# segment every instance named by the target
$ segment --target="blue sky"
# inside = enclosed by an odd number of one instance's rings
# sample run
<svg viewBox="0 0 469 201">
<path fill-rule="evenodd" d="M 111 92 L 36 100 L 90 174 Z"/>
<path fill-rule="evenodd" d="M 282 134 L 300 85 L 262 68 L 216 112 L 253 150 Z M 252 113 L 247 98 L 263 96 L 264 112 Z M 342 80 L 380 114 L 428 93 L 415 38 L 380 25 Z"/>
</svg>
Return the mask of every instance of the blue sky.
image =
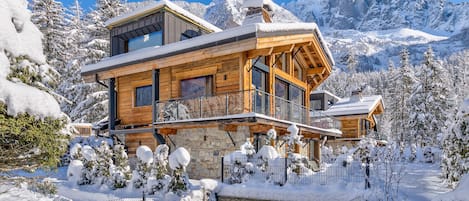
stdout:
<svg viewBox="0 0 469 201">
<path fill-rule="evenodd" d="M 87 10 L 92 7 L 93 7 L 95 0 L 79 0 L 80 4 L 81 2 L 81 7 L 82 7 L 86 10 Z M 63 2 L 64 5 L 68 7 L 70 5 L 75 1 L 73 0 L 58 0 L 62 2 Z M 207 4 L 212 1 L 210 0 L 188 0 L 186 1 L 193 2 L 200 2 L 206 4 Z M 291 0 L 272 0 L 275 2 L 279 4 L 290 1 Z M 469 0 L 451 0 L 449 1 L 456 2 L 468 2 Z M 132 2 L 140 1 L 142 0 L 129 0 L 127 1 Z"/>
</svg>

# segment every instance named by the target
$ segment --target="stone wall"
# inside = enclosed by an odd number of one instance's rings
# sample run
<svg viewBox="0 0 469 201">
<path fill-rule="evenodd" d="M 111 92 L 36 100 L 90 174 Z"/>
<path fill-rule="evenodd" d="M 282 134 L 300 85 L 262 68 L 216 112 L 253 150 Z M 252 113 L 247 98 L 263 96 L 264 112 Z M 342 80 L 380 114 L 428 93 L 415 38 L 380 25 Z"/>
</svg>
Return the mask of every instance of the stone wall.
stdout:
<svg viewBox="0 0 469 201">
<path fill-rule="evenodd" d="M 249 127 L 239 126 L 237 132 L 230 132 L 231 135 L 237 146 L 234 146 L 226 131 L 216 128 L 178 129 L 177 134 L 170 136 L 176 147 L 170 142 L 168 143 L 173 151 L 178 147 L 183 147 L 187 149 L 191 155 L 191 161 L 187 169 L 190 178 L 195 179 L 208 178 L 219 179 L 221 175 L 221 158 L 225 155 L 236 150 L 239 150 L 241 145 L 250 137 Z"/>
</svg>

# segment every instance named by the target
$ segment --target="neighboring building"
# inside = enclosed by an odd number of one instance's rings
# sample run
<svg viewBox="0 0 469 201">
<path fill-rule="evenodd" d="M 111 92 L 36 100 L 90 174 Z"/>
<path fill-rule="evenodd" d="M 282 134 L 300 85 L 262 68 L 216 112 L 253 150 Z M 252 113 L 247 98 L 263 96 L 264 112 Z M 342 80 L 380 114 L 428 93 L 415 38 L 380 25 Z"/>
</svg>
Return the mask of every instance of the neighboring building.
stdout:
<svg viewBox="0 0 469 201">
<path fill-rule="evenodd" d="M 335 117 L 341 121 L 342 129 L 342 136 L 339 138 L 333 138 L 327 141 L 329 144 L 344 145 L 352 145 L 354 141 L 358 141 L 369 134 L 372 131 L 377 131 L 377 121 L 375 116 L 384 113 L 384 106 L 382 98 L 380 95 L 367 96 L 363 96 L 361 91 L 357 90 L 352 92 L 352 96 L 347 98 L 340 98 L 327 91 L 314 91 L 310 96 L 312 108 L 318 110 L 322 110 L 324 114 Z M 313 112 L 311 116 L 314 116 Z"/>
<path fill-rule="evenodd" d="M 254 5 L 247 4 L 248 13 L 246 23 L 241 26 L 223 31 L 168 1 L 162 1 L 105 22 L 111 33 L 112 56 L 96 64 L 85 66 L 82 70 L 82 75 L 87 82 L 98 82 L 107 81 L 109 88 L 109 123 L 110 133 L 123 139 L 128 147 L 129 154 L 134 154 L 138 145 L 147 145 L 154 149 L 158 143 L 167 143 L 173 149 L 177 147 L 186 147 L 193 157 L 188 169 L 193 178 L 209 177 L 214 178 L 219 177 L 221 157 L 235 150 L 249 138 L 258 148 L 264 143 L 267 130 L 274 128 L 279 135 L 286 135 L 288 126 L 295 123 L 308 144 L 302 147 L 296 146 L 295 150 L 318 160 L 320 155 L 319 143 L 322 136 L 341 137 L 340 122 L 322 115 L 321 119 L 327 119 L 318 127 L 314 123 L 322 120 L 317 118 L 310 118 L 309 113 L 310 104 L 309 95 L 316 88 L 330 75 L 334 62 L 315 23 L 282 24 L 274 23 L 250 23 L 254 22 L 270 22 L 269 10 L 271 6 L 267 4 Z M 277 144 L 280 151 L 284 152 L 286 146 L 281 137 L 270 144 Z"/>
</svg>

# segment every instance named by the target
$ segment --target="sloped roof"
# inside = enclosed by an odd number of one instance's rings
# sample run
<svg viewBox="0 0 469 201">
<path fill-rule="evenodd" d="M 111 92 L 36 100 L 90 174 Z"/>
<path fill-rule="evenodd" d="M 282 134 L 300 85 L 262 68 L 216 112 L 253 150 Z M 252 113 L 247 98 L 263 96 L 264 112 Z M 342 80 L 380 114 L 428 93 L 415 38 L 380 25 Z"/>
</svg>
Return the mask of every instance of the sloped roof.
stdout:
<svg viewBox="0 0 469 201">
<path fill-rule="evenodd" d="M 164 7 L 167 7 L 172 10 L 192 20 L 202 26 L 214 32 L 219 32 L 223 30 L 219 28 L 203 19 L 198 17 L 175 4 L 167 0 L 162 0 L 157 2 L 153 2 L 146 6 L 137 9 L 128 13 L 110 19 L 105 22 L 105 27 L 109 27 L 123 23 L 128 21 L 134 18 L 142 17 Z"/>
<path fill-rule="evenodd" d="M 266 37 L 310 33 L 319 33 L 318 38 L 321 36 L 317 26 L 315 23 L 259 23 L 255 24 L 247 24 L 219 32 L 212 33 L 173 43 L 161 46 L 149 47 L 118 55 L 106 58 L 95 64 L 87 65 L 83 67 L 81 72 L 85 75 L 120 67 L 132 64 L 161 58 L 193 51 L 197 49 L 207 48 L 250 38 Z M 332 57 L 329 50 L 325 44 L 321 44 L 324 48 L 325 53 Z M 323 41 L 321 38 L 319 41 Z"/>
<path fill-rule="evenodd" d="M 350 97 L 340 99 L 338 102 L 331 106 L 328 110 L 324 111 L 324 114 L 331 116 L 339 116 L 352 115 L 369 114 L 379 104 L 383 104 L 382 101 L 382 97 L 379 95 L 375 95 L 371 96 L 368 96 L 362 97 L 361 101 L 355 101 L 350 99 Z"/>
</svg>

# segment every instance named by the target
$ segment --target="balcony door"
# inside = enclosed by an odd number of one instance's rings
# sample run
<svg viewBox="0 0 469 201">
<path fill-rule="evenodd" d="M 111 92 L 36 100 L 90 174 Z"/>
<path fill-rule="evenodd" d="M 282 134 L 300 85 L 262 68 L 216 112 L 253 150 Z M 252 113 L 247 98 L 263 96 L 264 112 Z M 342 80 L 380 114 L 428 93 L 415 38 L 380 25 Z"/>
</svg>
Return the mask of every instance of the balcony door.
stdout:
<svg viewBox="0 0 469 201">
<path fill-rule="evenodd" d="M 268 72 L 264 70 L 266 69 L 261 67 L 265 64 L 259 63 L 254 66 L 252 70 L 252 84 L 255 89 L 252 96 L 253 102 L 253 112 L 269 115 L 269 97 L 267 87 L 267 82 Z"/>
</svg>

